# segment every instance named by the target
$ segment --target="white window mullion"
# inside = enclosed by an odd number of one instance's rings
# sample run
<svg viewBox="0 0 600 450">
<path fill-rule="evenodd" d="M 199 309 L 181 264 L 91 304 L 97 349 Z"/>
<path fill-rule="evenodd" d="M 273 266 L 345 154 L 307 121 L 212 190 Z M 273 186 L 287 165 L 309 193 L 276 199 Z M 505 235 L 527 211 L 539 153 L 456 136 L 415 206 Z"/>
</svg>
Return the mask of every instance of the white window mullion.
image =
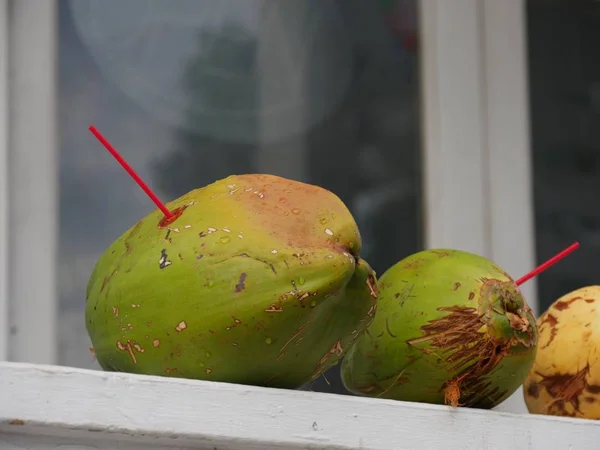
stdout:
<svg viewBox="0 0 600 450">
<path fill-rule="evenodd" d="M 530 149 L 529 104 L 526 51 L 525 9 L 524 0 L 504 1 L 484 0 L 484 30 L 487 108 L 486 114 L 487 120 L 488 169 L 490 185 L 490 206 L 492 256 L 496 262 L 517 278 L 529 272 L 536 264 L 535 251 L 532 157 Z M 522 286 L 522 290 L 532 308 L 539 313 L 536 285 L 536 280 L 532 279 Z"/>
<path fill-rule="evenodd" d="M 8 38 L 10 83 L 9 190 L 9 256 L 8 262 L 11 333 L 8 358 L 14 361 L 53 364 L 57 362 L 57 294 L 56 285 L 58 203 L 57 106 L 57 31 L 58 9 L 57 0 L 9 0 L 9 34 Z"/>
<path fill-rule="evenodd" d="M 483 114 L 483 78 L 481 58 L 480 0 L 420 0 L 420 29 L 421 87 L 423 111 L 422 115 L 424 197 L 426 248 L 440 247 L 453 248 L 469 251 L 490 257 L 490 250 L 486 213 L 487 192 L 485 154 L 482 150 L 485 136 L 485 124 Z"/>
<path fill-rule="evenodd" d="M 9 338 L 8 301 L 8 257 L 9 253 L 8 232 L 8 218 L 9 214 L 8 199 L 8 129 L 8 39 L 8 0 L 0 0 L 0 361 L 8 359 Z"/>
<path fill-rule="evenodd" d="M 507 2 L 468 0 L 449 2 L 442 0 L 421 0 L 422 78 L 426 240 L 427 247 L 449 246 L 476 252 L 492 259 L 518 278 L 534 266 L 533 212 L 526 61 L 525 56 L 524 5 L 522 0 Z M 525 294 L 537 312 L 535 279 L 522 286 Z"/>
<path fill-rule="evenodd" d="M 449 2 L 442 0 L 421 0 L 422 78 L 426 240 L 426 247 L 448 246 L 475 252 L 491 258 L 517 278 L 533 268 L 535 261 L 535 243 L 533 231 L 533 210 L 526 57 L 525 18 L 525 8 L 522 0 L 508 2 L 468 0 Z M 533 308 L 538 312 L 535 279 L 523 286 L 523 291 Z"/>
</svg>

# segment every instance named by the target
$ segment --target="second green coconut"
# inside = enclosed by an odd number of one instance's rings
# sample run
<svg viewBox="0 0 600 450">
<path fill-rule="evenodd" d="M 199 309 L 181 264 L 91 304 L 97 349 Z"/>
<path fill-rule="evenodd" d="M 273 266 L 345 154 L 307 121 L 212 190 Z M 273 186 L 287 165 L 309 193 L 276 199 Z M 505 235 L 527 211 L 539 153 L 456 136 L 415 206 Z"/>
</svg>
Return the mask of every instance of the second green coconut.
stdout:
<svg viewBox="0 0 600 450">
<path fill-rule="evenodd" d="M 347 353 L 341 367 L 343 383 L 349 391 L 359 395 L 425 403 L 484 408 L 492 408 L 508 398 L 524 381 L 536 355 L 538 334 L 535 317 L 512 278 L 498 266 L 484 257 L 458 250 L 437 249 L 424 251 L 411 255 L 390 268 L 379 280 L 380 295 L 374 320 Z"/>
</svg>

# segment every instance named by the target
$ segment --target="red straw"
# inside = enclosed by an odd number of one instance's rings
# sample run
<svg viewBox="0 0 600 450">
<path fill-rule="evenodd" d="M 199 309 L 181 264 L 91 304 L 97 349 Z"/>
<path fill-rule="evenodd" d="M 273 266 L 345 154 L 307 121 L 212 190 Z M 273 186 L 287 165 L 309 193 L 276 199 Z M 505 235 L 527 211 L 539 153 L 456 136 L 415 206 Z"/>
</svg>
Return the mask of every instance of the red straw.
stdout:
<svg viewBox="0 0 600 450">
<path fill-rule="evenodd" d="M 148 196 L 164 214 L 167 219 L 172 219 L 174 216 L 134 170 L 123 158 L 117 151 L 100 133 L 93 125 L 88 128 L 91 132 L 104 146 L 121 165 Z"/>
<path fill-rule="evenodd" d="M 574 251 L 580 246 L 579 242 L 575 242 L 568 247 L 533 270 L 527 274 L 516 281 L 517 286 L 521 285 L 532 278 L 536 276 Z"/>
</svg>

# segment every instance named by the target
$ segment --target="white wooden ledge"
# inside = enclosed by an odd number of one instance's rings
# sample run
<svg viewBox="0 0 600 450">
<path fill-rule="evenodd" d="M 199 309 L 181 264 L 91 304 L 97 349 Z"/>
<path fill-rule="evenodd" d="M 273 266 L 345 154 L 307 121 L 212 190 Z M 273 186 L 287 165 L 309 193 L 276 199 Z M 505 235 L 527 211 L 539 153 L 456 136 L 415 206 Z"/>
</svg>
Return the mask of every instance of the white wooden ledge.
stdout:
<svg viewBox="0 0 600 450">
<path fill-rule="evenodd" d="M 61 367 L 0 362 L 0 449 L 179 449 L 260 450 L 283 449 L 354 449 L 403 450 L 532 449 L 589 450 L 597 447 L 600 440 L 600 422 L 468 409 L 451 410 L 446 407 L 300 391 L 292 391 L 227 384 L 93 371 Z"/>
</svg>

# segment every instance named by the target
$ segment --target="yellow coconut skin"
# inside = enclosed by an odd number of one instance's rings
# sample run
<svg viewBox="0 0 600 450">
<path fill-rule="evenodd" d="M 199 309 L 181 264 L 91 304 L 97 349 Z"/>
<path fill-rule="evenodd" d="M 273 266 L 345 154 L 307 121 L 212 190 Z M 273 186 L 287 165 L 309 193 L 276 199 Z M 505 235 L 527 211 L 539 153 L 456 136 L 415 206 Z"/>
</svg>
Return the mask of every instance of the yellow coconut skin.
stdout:
<svg viewBox="0 0 600 450">
<path fill-rule="evenodd" d="M 524 384 L 524 396 L 529 413 L 600 420 L 600 286 L 594 285 L 581 288 L 561 297 L 538 319 L 539 335 L 539 343 L 536 358 Z"/>
</svg>

